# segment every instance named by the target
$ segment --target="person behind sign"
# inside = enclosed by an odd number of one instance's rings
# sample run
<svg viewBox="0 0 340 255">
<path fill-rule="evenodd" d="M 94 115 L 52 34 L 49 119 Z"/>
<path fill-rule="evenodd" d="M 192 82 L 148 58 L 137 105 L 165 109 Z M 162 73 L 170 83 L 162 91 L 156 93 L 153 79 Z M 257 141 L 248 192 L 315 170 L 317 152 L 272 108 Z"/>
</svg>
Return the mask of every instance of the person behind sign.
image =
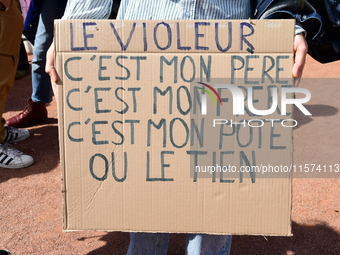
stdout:
<svg viewBox="0 0 340 255">
<path fill-rule="evenodd" d="M 303 70 L 307 53 L 307 44 L 305 38 L 305 27 L 309 37 L 315 36 L 309 33 L 308 27 L 320 25 L 320 21 L 314 15 L 314 9 L 308 4 L 302 5 L 302 0 L 248 0 L 236 1 L 214 0 L 215 1 L 201 0 L 194 1 L 188 0 L 177 1 L 167 0 L 122 0 L 119 9 L 117 19 L 130 19 L 135 20 L 146 19 L 171 20 L 182 19 L 239 19 L 288 18 L 295 18 L 297 22 L 294 44 L 295 59 L 292 71 L 292 75 L 298 81 L 302 75 Z M 194 255 L 199 254 L 203 255 L 214 254 L 229 254 L 231 243 L 231 235 L 188 234 L 187 239 L 186 254 Z M 144 255 L 151 254 L 166 254 L 169 240 L 169 233 L 130 233 L 130 242 L 127 254 L 132 255 L 140 254 Z M 90 1 L 92 0 L 79 0 L 77 1 L 69 1 L 63 18 L 69 18 L 73 19 L 82 18 L 107 18 L 113 0 Z M 53 82 L 57 82 L 57 75 L 54 68 L 53 44 L 48 51 L 48 59 L 46 65 L 46 72 L 50 75 Z M 96 11 L 91 13 L 91 9 Z"/>
<path fill-rule="evenodd" d="M 21 40 L 23 19 L 21 15 L 19 2 L 16 0 L 0 0 L 0 115 L 1 119 L 0 126 L 0 167 L 7 168 L 22 168 L 31 165 L 34 161 L 32 157 L 24 154 L 11 146 L 9 143 L 15 143 L 27 139 L 30 135 L 29 130 L 19 130 L 9 126 L 5 126 L 5 120 L 2 116 L 5 108 L 8 93 L 13 83 L 19 58 L 19 52 Z"/>
</svg>

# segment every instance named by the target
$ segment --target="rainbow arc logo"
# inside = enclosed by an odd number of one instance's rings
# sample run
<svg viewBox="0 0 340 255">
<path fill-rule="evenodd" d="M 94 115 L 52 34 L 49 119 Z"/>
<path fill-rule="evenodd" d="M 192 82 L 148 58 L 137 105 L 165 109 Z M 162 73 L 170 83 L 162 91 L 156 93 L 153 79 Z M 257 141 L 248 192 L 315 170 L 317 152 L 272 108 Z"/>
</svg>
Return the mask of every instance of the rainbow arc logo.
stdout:
<svg viewBox="0 0 340 255">
<path fill-rule="evenodd" d="M 199 87 L 196 87 L 199 89 L 205 92 L 207 94 L 202 94 L 202 106 L 201 110 L 202 110 L 201 114 L 204 115 L 208 114 L 207 113 L 207 106 L 206 108 L 207 102 L 207 95 L 209 95 L 211 99 L 212 99 L 216 106 L 217 104 L 217 100 L 215 99 L 217 98 L 219 102 L 219 103 L 222 107 L 222 100 L 220 96 L 216 90 L 211 86 L 202 82 L 197 82 L 200 84 L 208 88 L 208 89 L 203 88 Z M 214 93 L 216 96 L 216 98 L 215 98 L 213 94 Z"/>
</svg>

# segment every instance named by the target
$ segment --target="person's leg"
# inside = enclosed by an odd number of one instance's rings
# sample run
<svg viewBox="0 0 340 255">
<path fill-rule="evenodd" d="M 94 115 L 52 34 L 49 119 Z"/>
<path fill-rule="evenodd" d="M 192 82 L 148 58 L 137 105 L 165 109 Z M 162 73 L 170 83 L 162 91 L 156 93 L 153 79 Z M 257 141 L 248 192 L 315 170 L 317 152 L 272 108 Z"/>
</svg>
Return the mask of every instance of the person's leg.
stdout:
<svg viewBox="0 0 340 255">
<path fill-rule="evenodd" d="M 25 127 L 33 124 L 42 122 L 47 120 L 48 115 L 45 103 L 51 103 L 53 94 L 49 75 L 45 71 L 46 53 L 53 40 L 54 20 L 58 18 L 58 7 L 57 0 L 50 0 L 48 1 L 43 1 L 42 7 L 34 43 L 33 54 L 33 58 L 31 67 L 32 71 L 32 94 L 25 109 L 17 115 L 7 120 L 6 124 L 15 127 Z"/>
<path fill-rule="evenodd" d="M 229 254 L 231 245 L 232 237 L 231 235 L 219 235 L 197 234 L 187 234 L 187 236 L 186 255 L 227 255 Z"/>
<path fill-rule="evenodd" d="M 16 139 L 16 130 L 5 126 L 5 120 L 2 118 L 7 99 L 8 92 L 10 89 L 14 80 L 19 57 L 20 41 L 23 23 L 18 3 L 18 1 L 13 0 L 10 8 L 5 11 L 4 7 L 0 2 L 0 119 L 1 117 L 0 126 L 0 167 L 7 168 L 22 168 L 31 165 L 34 161 L 31 156 L 26 155 L 4 142 L 14 142 Z M 29 136 L 29 132 L 26 137 L 22 138 L 26 138 Z"/>
<path fill-rule="evenodd" d="M 20 79 L 27 75 L 29 72 L 29 64 L 27 55 L 26 50 L 22 39 L 21 41 L 20 50 L 19 61 L 17 69 L 15 76 L 15 80 Z"/>
<path fill-rule="evenodd" d="M 168 247 L 169 239 L 169 234 L 167 233 L 130 233 L 130 243 L 128 249 L 127 255 L 166 255 Z"/>
<path fill-rule="evenodd" d="M 32 95 L 31 97 L 33 102 L 51 103 L 53 94 L 49 75 L 45 71 L 46 53 L 53 40 L 54 26 L 54 20 L 58 18 L 58 7 L 57 0 L 51 0 L 47 1 L 43 1 L 41 12 L 40 16 L 36 35 L 34 43 L 33 53 L 32 68 Z"/>
<path fill-rule="evenodd" d="M 5 122 L 2 117 L 6 104 L 8 92 L 11 89 L 14 79 L 19 57 L 20 41 L 22 30 L 22 17 L 18 8 L 14 0 L 11 7 L 5 12 L 5 8 L 1 3 L 0 8 L 0 33 L 0 99 L 0 116 L 1 120 L 0 127 L 0 143 L 2 143 L 5 136 L 5 128 L 4 126 Z"/>
</svg>

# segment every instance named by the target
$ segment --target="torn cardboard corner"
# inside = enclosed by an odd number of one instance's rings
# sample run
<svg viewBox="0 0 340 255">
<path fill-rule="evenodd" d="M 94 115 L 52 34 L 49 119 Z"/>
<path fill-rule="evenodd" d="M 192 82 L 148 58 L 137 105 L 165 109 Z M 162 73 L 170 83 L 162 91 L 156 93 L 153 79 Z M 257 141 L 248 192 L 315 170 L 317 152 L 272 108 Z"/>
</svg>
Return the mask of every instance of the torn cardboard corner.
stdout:
<svg viewBox="0 0 340 255">
<path fill-rule="evenodd" d="M 63 230 L 104 230 L 115 231 L 277 235 L 286 236 L 291 235 L 291 181 L 289 172 L 284 171 L 292 164 L 292 109 L 286 106 L 280 95 L 292 86 L 291 72 L 293 53 L 294 22 L 290 20 L 256 20 L 251 24 L 247 21 L 210 20 L 202 21 L 146 21 L 62 20 L 56 22 L 56 63 L 60 80 L 59 93 L 59 123 L 64 202 Z"/>
</svg>

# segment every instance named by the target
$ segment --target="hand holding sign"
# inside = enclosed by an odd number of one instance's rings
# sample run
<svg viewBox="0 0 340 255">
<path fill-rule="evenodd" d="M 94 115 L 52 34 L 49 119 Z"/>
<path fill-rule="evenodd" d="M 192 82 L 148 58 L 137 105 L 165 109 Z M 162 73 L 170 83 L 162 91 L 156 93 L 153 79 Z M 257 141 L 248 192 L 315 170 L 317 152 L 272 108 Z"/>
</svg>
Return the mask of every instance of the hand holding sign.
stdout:
<svg viewBox="0 0 340 255">
<path fill-rule="evenodd" d="M 293 77 L 296 78 L 294 86 L 297 87 L 302 76 L 302 74 L 306 59 L 308 49 L 308 45 L 303 34 L 301 33 L 300 33 L 295 35 L 294 42 L 294 63 L 292 73 Z"/>
<path fill-rule="evenodd" d="M 46 73 L 48 73 L 50 75 L 52 84 L 57 82 L 58 81 L 58 77 L 56 72 L 54 68 L 54 43 L 53 41 L 50 47 L 47 52 L 47 56 L 45 69 Z"/>
</svg>

